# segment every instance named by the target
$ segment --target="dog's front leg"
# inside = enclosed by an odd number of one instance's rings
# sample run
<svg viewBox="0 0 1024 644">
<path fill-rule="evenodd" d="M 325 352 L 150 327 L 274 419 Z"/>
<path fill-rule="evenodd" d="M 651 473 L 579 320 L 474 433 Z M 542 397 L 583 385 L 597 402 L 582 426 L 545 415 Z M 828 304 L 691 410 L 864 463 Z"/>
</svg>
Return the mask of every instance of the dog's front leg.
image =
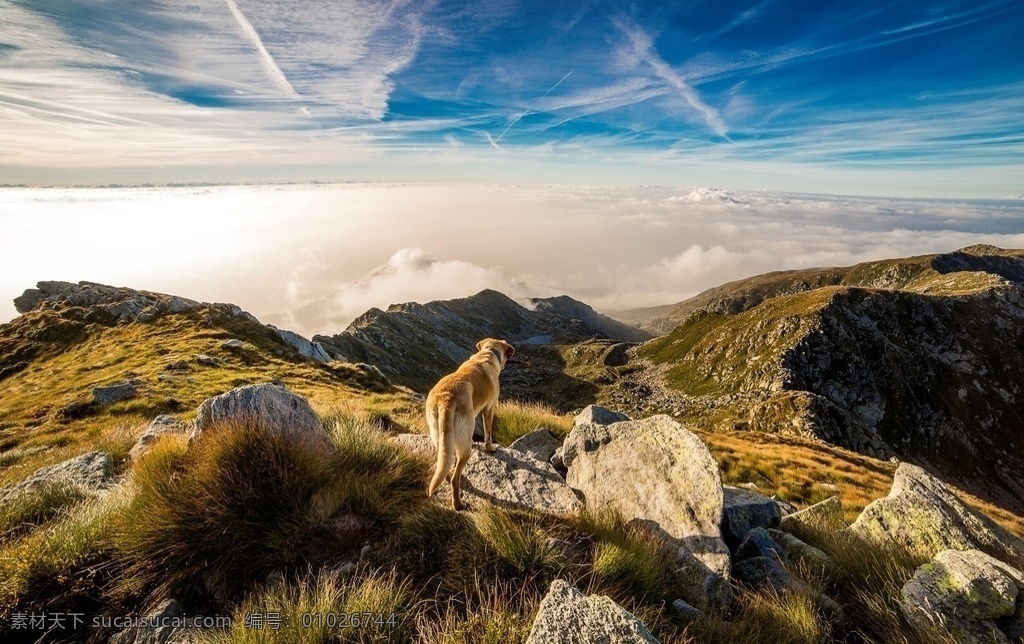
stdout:
<svg viewBox="0 0 1024 644">
<path fill-rule="evenodd" d="M 494 406 L 491 406 L 484 409 L 482 413 L 484 430 L 484 451 L 489 452 L 495 451 L 495 448 L 492 442 L 492 430 L 495 412 Z"/>
</svg>

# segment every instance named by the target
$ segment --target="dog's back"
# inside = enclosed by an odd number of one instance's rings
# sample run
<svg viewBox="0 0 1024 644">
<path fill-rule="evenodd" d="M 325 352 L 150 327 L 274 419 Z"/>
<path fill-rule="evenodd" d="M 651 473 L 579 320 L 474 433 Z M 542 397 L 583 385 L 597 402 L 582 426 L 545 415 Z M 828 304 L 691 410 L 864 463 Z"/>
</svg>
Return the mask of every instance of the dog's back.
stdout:
<svg viewBox="0 0 1024 644">
<path fill-rule="evenodd" d="M 437 465 L 428 490 L 428 495 L 432 496 L 441 481 L 450 470 L 453 457 L 455 458 L 455 471 L 452 478 L 453 492 L 453 505 L 459 510 L 459 478 L 463 465 L 469 459 L 476 416 L 483 411 L 484 415 L 486 449 L 491 449 L 491 424 L 499 393 L 498 377 L 503 366 L 515 350 L 503 340 L 487 339 L 477 344 L 478 352 L 465 361 L 455 372 L 442 378 L 429 393 L 426 402 L 426 418 L 432 440 L 438 450 Z"/>
</svg>

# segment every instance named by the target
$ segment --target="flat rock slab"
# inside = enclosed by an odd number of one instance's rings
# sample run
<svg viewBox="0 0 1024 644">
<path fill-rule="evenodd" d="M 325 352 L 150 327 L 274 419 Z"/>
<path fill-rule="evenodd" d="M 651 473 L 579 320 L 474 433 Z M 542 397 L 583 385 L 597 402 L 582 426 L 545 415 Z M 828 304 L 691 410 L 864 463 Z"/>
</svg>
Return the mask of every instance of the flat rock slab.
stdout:
<svg viewBox="0 0 1024 644">
<path fill-rule="evenodd" d="M 305 398 L 292 392 L 280 385 L 266 383 L 239 387 L 216 397 L 205 400 L 198 409 L 193 432 L 193 438 L 220 422 L 255 422 L 267 428 L 309 443 L 314 448 L 335 451 L 336 447 L 323 428 L 320 420 Z"/>
<path fill-rule="evenodd" d="M 1020 596 L 1024 589 L 1024 573 L 1005 564 L 978 550 L 959 551 L 947 550 L 939 553 L 931 562 L 920 567 L 902 589 L 900 607 L 909 622 L 927 639 L 950 635 L 957 641 L 966 643 L 1017 642 L 1024 627 L 1024 602 Z"/>
<path fill-rule="evenodd" d="M 892 542 L 911 551 L 930 558 L 944 550 L 963 550 L 978 549 L 1017 568 L 1024 567 L 1024 541 L 960 501 L 943 482 L 916 466 L 902 463 L 897 470 L 889 496 L 869 504 L 850 528 L 853 533 L 870 540 Z"/>
<path fill-rule="evenodd" d="M 515 440 L 509 447 L 512 449 L 528 455 L 538 460 L 546 463 L 550 461 L 555 452 L 561 446 L 561 441 L 553 436 L 548 429 L 541 428 L 523 436 Z"/>
<path fill-rule="evenodd" d="M 519 451 L 498 446 L 494 452 L 485 453 L 475 444 L 469 460 L 463 471 L 462 490 L 464 500 L 481 500 L 503 507 L 534 510 L 550 514 L 565 515 L 574 513 L 583 507 L 581 501 L 550 464 L 539 461 Z M 391 439 L 413 452 L 436 463 L 436 449 L 428 436 L 415 434 L 402 434 Z M 449 502 L 451 495 L 451 485 L 444 481 L 435 494 L 438 498 Z"/>
<path fill-rule="evenodd" d="M 136 388 L 132 383 L 126 382 L 94 388 L 92 392 L 94 402 L 99 405 L 106 406 L 130 398 L 136 394 Z"/>
<path fill-rule="evenodd" d="M 646 527 L 678 550 L 684 574 L 689 581 L 693 596 L 703 603 L 725 600 L 730 559 L 720 528 L 723 514 L 723 490 L 719 470 L 708 449 L 697 436 L 669 417 L 662 415 L 636 421 L 617 422 L 609 425 L 577 424 L 567 437 L 561 452 L 568 469 L 566 479 L 568 484 L 583 493 L 587 507 L 612 509 L 628 520 L 638 519 Z"/>
<path fill-rule="evenodd" d="M 587 596 L 563 580 L 555 580 L 542 601 L 527 640 L 527 644 L 658 644 L 656 640 L 643 623 L 608 597 L 595 595 Z"/>
</svg>

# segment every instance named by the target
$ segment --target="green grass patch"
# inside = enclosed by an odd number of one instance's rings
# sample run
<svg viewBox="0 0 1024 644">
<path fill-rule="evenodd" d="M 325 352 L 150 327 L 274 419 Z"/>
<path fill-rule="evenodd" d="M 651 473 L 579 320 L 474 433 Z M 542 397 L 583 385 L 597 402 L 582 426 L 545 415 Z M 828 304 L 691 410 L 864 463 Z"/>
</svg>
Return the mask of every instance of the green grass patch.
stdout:
<svg viewBox="0 0 1024 644">
<path fill-rule="evenodd" d="M 0 504 L 0 542 L 9 540 L 14 537 L 31 531 L 40 525 L 60 516 L 67 514 L 68 510 L 86 499 L 86 494 L 76 486 L 58 483 L 43 486 L 17 494 Z"/>
<path fill-rule="evenodd" d="M 572 419 L 566 415 L 557 413 L 551 406 L 541 402 L 525 402 L 503 401 L 497 405 L 495 427 L 493 428 L 494 440 L 502 445 L 507 446 L 520 437 L 542 428 L 547 428 L 554 436 L 563 437 L 572 429 Z"/>
</svg>

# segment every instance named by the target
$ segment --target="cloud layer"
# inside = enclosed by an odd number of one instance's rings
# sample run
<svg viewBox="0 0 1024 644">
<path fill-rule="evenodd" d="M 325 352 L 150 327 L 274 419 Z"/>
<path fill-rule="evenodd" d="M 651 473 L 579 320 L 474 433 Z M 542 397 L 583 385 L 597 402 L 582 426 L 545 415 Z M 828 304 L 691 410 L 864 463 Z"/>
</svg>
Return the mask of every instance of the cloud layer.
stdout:
<svg viewBox="0 0 1024 644">
<path fill-rule="evenodd" d="M 866 260 L 947 251 L 975 243 L 1024 248 L 1024 202 L 872 199 L 705 189 L 352 184 L 348 185 L 153 189 L 0 189 L 0 320 L 15 316 L 11 300 L 39 280 L 88 280 L 182 295 L 199 300 L 234 302 L 270 322 L 308 334 L 339 332 L 364 310 L 402 302 L 463 297 L 491 287 L 514 297 L 568 294 L 605 311 L 676 302 L 727 281 L 772 270 L 850 264 Z"/>
</svg>

